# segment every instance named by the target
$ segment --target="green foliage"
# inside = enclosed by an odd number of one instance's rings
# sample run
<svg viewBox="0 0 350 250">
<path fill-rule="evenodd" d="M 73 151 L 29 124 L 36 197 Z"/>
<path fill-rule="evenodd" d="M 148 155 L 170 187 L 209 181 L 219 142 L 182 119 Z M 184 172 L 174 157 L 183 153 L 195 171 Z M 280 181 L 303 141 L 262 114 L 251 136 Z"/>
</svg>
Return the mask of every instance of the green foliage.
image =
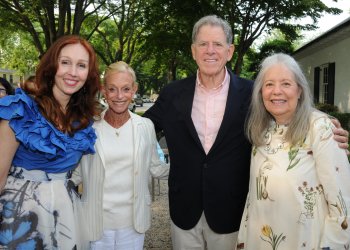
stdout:
<svg viewBox="0 0 350 250">
<path fill-rule="evenodd" d="M 345 130 L 350 131 L 350 113 L 342 113 L 338 112 L 338 107 L 334 105 L 328 104 L 323 104 L 319 103 L 315 105 L 316 108 L 326 113 L 331 117 L 338 119 L 341 125 Z M 350 161 L 350 154 L 348 157 Z M 349 141 L 350 139 L 350 133 L 349 135 Z M 350 144 L 349 146 L 349 151 L 350 149 Z"/>
<path fill-rule="evenodd" d="M 298 30 L 311 30 L 316 28 L 315 21 L 325 13 L 331 13 L 335 14 L 340 12 L 340 9 L 329 8 L 320 0 L 297 0 L 293 1 L 285 0 L 278 1 L 274 0 L 257 1 L 233 0 L 229 0 L 222 4 L 222 10 L 225 15 L 232 26 L 238 42 L 236 47 L 236 51 L 238 54 L 235 64 L 234 71 L 239 74 L 241 70 L 243 59 L 245 55 L 255 40 L 261 36 L 263 32 L 269 32 L 278 29 L 286 35 L 290 41 L 294 40 L 298 38 Z M 298 20 L 305 17 L 310 17 L 313 22 L 301 25 L 300 22 L 289 22 L 292 20 Z"/>
<path fill-rule="evenodd" d="M 202 14 L 195 12 L 190 8 L 196 8 L 199 3 L 192 1 L 182 1 L 152 0 L 149 10 L 145 16 L 145 25 L 148 32 L 147 36 L 145 38 L 145 42 L 142 47 L 143 55 L 137 58 L 142 60 L 145 58 L 152 60 L 153 70 L 157 74 L 156 78 L 161 79 L 166 78 L 165 82 L 167 82 L 184 77 L 195 72 L 196 66 L 193 62 L 190 49 L 192 28 L 194 23 Z"/>
<path fill-rule="evenodd" d="M 338 112 L 338 107 L 334 105 L 318 103 L 319 104 L 315 104 L 315 107 L 319 110 L 326 113 L 331 117 L 338 119 L 341 125 L 345 130 L 350 131 L 350 113 L 342 113 Z M 349 149 L 350 151 L 350 147 L 349 145 Z M 350 136 L 349 139 L 350 141 Z"/>
<path fill-rule="evenodd" d="M 316 108 L 326 113 L 331 117 L 333 117 L 337 119 L 340 123 L 343 129 L 350 131 L 350 113 L 342 113 L 338 112 L 338 107 L 334 105 L 328 104 L 315 104 Z M 350 155 L 348 155 L 348 158 L 350 162 Z M 349 136 L 348 141 L 350 141 L 350 133 Z M 349 144 L 348 150 L 350 151 L 350 146 Z"/>
<path fill-rule="evenodd" d="M 105 11 L 109 12 L 109 18 L 106 18 L 102 23 L 100 19 L 96 21 L 96 17 L 94 16 L 85 20 L 82 30 L 87 34 L 90 32 L 87 36 L 89 40 L 93 45 L 97 53 L 100 57 L 102 63 L 106 66 L 117 61 L 124 61 L 129 64 L 132 64 L 133 58 L 138 52 L 144 40 L 145 34 L 146 36 L 144 21 L 145 10 L 149 5 L 147 0 L 141 0 L 137 1 L 129 0 L 124 1 L 112 1 L 109 8 L 105 7 Z M 112 8 L 116 11 L 111 11 Z"/>
<path fill-rule="evenodd" d="M 329 115 L 336 118 L 337 119 L 338 119 L 344 129 L 348 131 L 350 130 L 350 113 L 344 113 L 334 112 L 330 112 Z"/>
<path fill-rule="evenodd" d="M 179 60 L 178 55 L 183 55 L 183 58 L 191 59 L 191 55 L 189 50 L 193 25 L 200 17 L 210 14 L 215 14 L 226 19 L 231 24 L 235 38 L 236 46 L 236 55 L 233 60 L 234 71 L 238 74 L 240 74 L 245 61 L 245 56 L 254 41 L 261 36 L 263 32 L 269 32 L 272 30 L 278 29 L 285 34 L 288 40 L 292 41 L 298 38 L 298 31 L 307 29 L 310 30 L 317 28 L 314 22 L 304 25 L 297 23 L 288 22 L 291 20 L 297 20 L 304 17 L 309 17 L 315 21 L 325 13 L 331 13 L 336 14 L 340 12 L 340 9 L 329 8 L 319 0 L 302 0 L 290 1 L 286 0 L 278 1 L 274 0 L 258 1 L 233 0 L 203 1 L 199 2 L 194 0 L 182 1 L 184 0 L 153 0 L 152 8 L 149 15 L 150 31 L 149 42 L 152 44 L 148 47 L 158 48 L 158 53 L 167 58 L 170 68 L 178 67 L 183 67 L 183 61 Z M 163 43 L 172 44 L 164 49 Z M 176 72 L 172 69 L 172 73 Z"/>
<path fill-rule="evenodd" d="M 28 34 L 20 31 L 14 32 L 15 31 L 10 32 L 2 29 L 6 35 L 0 37 L 0 67 L 3 68 L 15 70 L 19 73 L 26 75 L 34 73 L 39 60 L 39 52 L 35 48 L 32 43 Z"/>
<path fill-rule="evenodd" d="M 140 81 L 140 90 L 147 92 L 151 88 L 159 89 L 167 82 L 195 73 L 197 67 L 192 58 L 190 49 L 192 28 L 194 23 L 202 16 L 210 14 L 215 14 L 227 20 L 232 26 L 236 48 L 235 57 L 228 65 L 237 73 L 250 78 L 254 75 L 255 69 L 250 71 L 247 62 L 252 59 L 247 56 L 253 43 L 265 32 L 269 32 L 277 29 L 284 33 L 286 41 L 294 41 L 298 36 L 298 30 L 311 30 L 316 27 L 315 21 L 326 13 L 338 14 L 341 10 L 333 8 L 329 8 L 320 0 L 280 0 L 251 1 L 239 0 L 209 0 L 205 1 L 187 0 L 142 0 L 138 1 L 130 0 L 121 1 L 109 0 L 54 1 L 34 0 L 0 0 L 0 31 L 4 28 L 13 32 L 23 31 L 27 34 L 36 51 L 24 53 L 42 55 L 51 44 L 59 37 L 65 34 L 79 34 L 88 39 L 93 45 L 100 59 L 102 72 L 107 65 L 121 59 L 127 62 L 137 70 Z M 26 59 L 11 63 L 18 68 L 23 68 L 25 64 L 35 65 Z M 305 25 L 290 20 L 297 20 L 304 17 L 310 17 L 313 21 Z M 252 68 L 256 67 L 256 62 L 262 58 L 253 58 Z M 20 54 L 13 53 L 14 58 L 21 58 Z M 24 44 L 24 47 L 33 48 Z M 0 47 L 1 54 L 4 48 Z"/>
<path fill-rule="evenodd" d="M 282 53 L 291 54 L 294 50 L 293 45 L 290 41 L 284 40 L 286 39 L 276 38 L 278 39 L 269 40 L 265 42 L 260 46 L 259 51 L 261 52 L 252 51 L 254 50 L 249 50 L 247 54 L 247 57 L 250 63 L 246 71 L 251 72 L 252 76 L 252 78 L 256 78 L 257 74 L 258 73 L 260 64 L 264 58 L 274 53 Z"/>
<path fill-rule="evenodd" d="M 156 68 L 155 64 L 155 60 L 151 59 L 150 59 L 141 64 L 137 64 L 134 68 L 137 76 L 138 86 L 139 86 L 138 90 L 138 93 L 142 96 L 146 94 L 150 94 L 152 90 L 156 92 L 157 93 L 161 92 L 160 91 L 168 81 L 166 75 L 163 73 L 167 71 L 165 70 L 161 70 Z"/>
<path fill-rule="evenodd" d="M 339 108 L 335 105 L 324 103 L 318 103 L 314 105 L 316 106 L 315 107 L 319 110 L 328 114 L 333 113 L 334 113 L 338 112 Z"/>
</svg>

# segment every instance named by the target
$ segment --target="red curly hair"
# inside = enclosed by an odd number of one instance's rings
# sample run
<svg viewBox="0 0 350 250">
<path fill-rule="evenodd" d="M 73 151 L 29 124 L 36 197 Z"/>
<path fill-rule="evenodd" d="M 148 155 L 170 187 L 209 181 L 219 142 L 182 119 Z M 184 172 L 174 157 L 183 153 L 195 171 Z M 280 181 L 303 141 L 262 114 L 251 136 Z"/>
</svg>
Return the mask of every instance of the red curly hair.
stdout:
<svg viewBox="0 0 350 250">
<path fill-rule="evenodd" d="M 34 92 L 35 100 L 38 104 L 40 110 L 44 117 L 62 131 L 71 135 L 76 131 L 87 127 L 89 124 L 99 112 L 96 95 L 100 87 L 100 80 L 96 55 L 92 46 L 84 39 L 76 35 L 66 35 L 55 41 L 47 51 L 40 61 L 36 73 L 35 79 L 38 89 Z M 85 48 L 89 55 L 89 71 L 86 82 L 80 90 L 73 94 L 67 106 L 66 113 L 63 113 L 59 104 L 53 95 L 53 88 L 55 76 L 58 69 L 58 61 L 61 50 L 67 45 L 78 43 L 80 44 Z"/>
</svg>

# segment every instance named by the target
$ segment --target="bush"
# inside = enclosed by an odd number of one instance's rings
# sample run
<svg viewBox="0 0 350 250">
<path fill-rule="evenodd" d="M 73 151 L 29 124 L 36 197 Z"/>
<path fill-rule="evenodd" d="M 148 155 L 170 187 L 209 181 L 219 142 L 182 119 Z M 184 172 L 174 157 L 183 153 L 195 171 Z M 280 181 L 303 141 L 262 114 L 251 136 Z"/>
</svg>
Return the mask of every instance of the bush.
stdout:
<svg viewBox="0 0 350 250">
<path fill-rule="evenodd" d="M 334 105 L 330 104 L 322 103 L 318 103 L 314 105 L 316 106 L 315 107 L 319 110 L 328 114 L 332 112 L 332 113 L 337 112 L 339 111 L 338 107 Z"/>
<path fill-rule="evenodd" d="M 339 113 L 338 111 L 338 107 L 334 105 L 329 104 L 317 103 L 319 104 L 315 104 L 315 107 L 321 111 L 322 111 L 335 118 L 338 119 L 341 124 L 341 125 L 345 130 L 350 131 L 350 113 Z M 350 162 L 350 155 L 348 155 L 348 158 Z M 349 142 L 350 140 L 350 134 L 349 136 Z M 349 152 L 350 150 L 350 144 L 349 146 Z"/>
<path fill-rule="evenodd" d="M 341 125 L 345 130 L 350 131 L 350 113 L 346 113 L 330 112 L 329 115 L 338 119 L 341 124 Z M 348 155 L 348 159 L 350 162 L 350 155 Z M 349 142 L 350 140 L 350 133 L 349 135 Z M 350 151 L 350 144 L 348 150 Z"/>
<path fill-rule="evenodd" d="M 334 117 L 334 118 L 338 119 L 341 124 L 343 128 L 349 131 L 350 127 L 350 113 L 342 113 L 338 112 L 339 110 L 337 106 L 330 104 L 319 103 L 315 104 L 315 108 L 316 108 L 321 111 L 326 113 L 330 116 Z"/>
<path fill-rule="evenodd" d="M 349 131 L 350 129 L 350 113 L 344 113 L 334 112 L 330 112 L 329 115 L 336 118 L 337 119 L 338 119 L 344 129 Z"/>
</svg>

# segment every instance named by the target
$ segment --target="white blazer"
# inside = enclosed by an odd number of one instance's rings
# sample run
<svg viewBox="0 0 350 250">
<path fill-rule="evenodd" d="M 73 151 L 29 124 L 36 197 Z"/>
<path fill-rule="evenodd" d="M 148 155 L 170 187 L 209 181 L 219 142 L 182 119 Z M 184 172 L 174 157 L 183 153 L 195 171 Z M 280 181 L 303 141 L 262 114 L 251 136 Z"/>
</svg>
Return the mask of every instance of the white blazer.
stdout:
<svg viewBox="0 0 350 250">
<path fill-rule="evenodd" d="M 144 118 L 131 112 L 130 112 L 132 126 L 134 137 L 133 141 L 134 153 L 133 160 L 134 172 L 134 190 L 133 220 L 135 230 L 140 233 L 145 233 L 150 226 L 151 222 L 151 197 L 148 185 L 150 172 L 153 177 L 163 178 L 168 176 L 169 172 L 169 165 L 162 162 L 159 158 L 156 147 L 157 142 L 153 123 L 148 118 Z M 81 198 L 81 205 L 78 212 L 87 228 L 84 228 L 89 241 L 95 241 L 101 238 L 103 233 L 103 196 L 105 172 L 104 169 L 105 165 L 105 161 L 101 143 L 99 139 L 99 135 L 102 128 L 102 122 L 98 121 L 93 124 L 97 137 L 95 147 L 96 153 L 83 156 L 78 167 L 73 173 L 72 180 L 75 184 L 83 183 L 83 190 Z"/>
</svg>

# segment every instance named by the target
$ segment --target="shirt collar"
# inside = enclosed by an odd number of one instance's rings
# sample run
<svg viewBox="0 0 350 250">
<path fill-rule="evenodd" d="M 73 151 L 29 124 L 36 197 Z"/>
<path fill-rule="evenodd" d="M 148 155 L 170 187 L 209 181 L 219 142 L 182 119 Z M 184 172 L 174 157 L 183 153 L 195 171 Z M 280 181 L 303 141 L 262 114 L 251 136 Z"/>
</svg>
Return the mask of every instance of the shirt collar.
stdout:
<svg viewBox="0 0 350 250">
<path fill-rule="evenodd" d="M 200 82 L 199 69 L 197 69 L 197 73 L 196 82 L 197 86 L 201 87 L 202 89 L 213 90 L 217 90 L 223 87 L 227 81 L 228 76 L 228 72 L 226 66 L 225 67 L 225 75 L 224 79 L 217 87 L 209 89 L 207 88 Z"/>
</svg>

